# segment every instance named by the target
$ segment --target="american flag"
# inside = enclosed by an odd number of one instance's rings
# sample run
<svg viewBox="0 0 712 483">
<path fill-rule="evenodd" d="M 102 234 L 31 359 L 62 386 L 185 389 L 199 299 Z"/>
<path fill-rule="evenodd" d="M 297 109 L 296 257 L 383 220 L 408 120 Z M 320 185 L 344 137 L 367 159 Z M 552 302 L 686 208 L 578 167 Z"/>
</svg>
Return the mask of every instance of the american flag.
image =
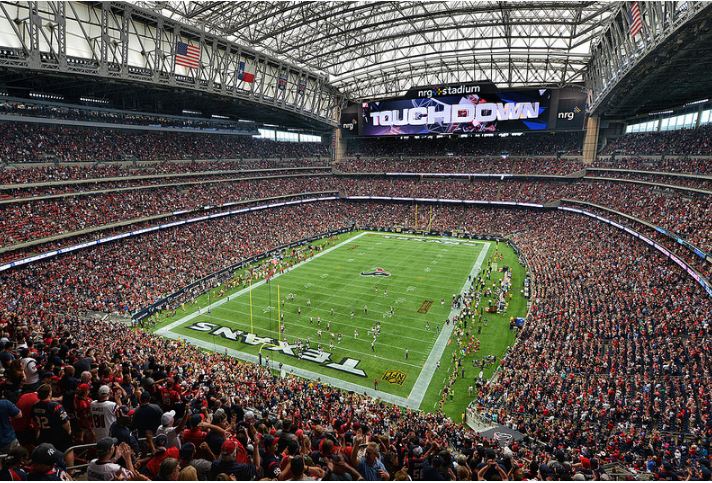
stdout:
<svg viewBox="0 0 712 483">
<path fill-rule="evenodd" d="M 643 25 L 642 22 L 642 18 L 638 2 L 632 2 L 629 6 L 629 15 L 630 33 L 631 37 L 635 37 L 642 29 Z"/>
<path fill-rule="evenodd" d="M 190 68 L 198 68 L 200 64 L 200 47 L 187 44 L 179 41 L 176 45 L 176 64 L 179 65 Z"/>
</svg>

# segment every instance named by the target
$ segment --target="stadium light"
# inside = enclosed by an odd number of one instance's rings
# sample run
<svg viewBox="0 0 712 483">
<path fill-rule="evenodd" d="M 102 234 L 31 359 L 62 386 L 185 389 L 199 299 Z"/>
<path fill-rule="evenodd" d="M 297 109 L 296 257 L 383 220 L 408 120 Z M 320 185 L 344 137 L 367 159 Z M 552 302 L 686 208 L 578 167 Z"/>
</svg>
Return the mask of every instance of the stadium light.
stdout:
<svg viewBox="0 0 712 483">
<path fill-rule="evenodd" d="M 89 103 L 102 104 L 109 104 L 109 101 L 105 99 L 101 99 L 86 97 L 80 97 L 80 101 Z"/>
<path fill-rule="evenodd" d="M 30 92 L 29 96 L 32 98 L 47 100 L 65 100 L 64 96 L 52 94 L 36 92 Z"/>
<path fill-rule="evenodd" d="M 667 114 L 671 114 L 675 111 L 671 110 L 667 110 L 665 111 L 661 111 L 648 113 L 648 116 L 663 115 Z"/>
<path fill-rule="evenodd" d="M 694 105 L 703 104 L 709 102 L 709 99 L 705 98 L 707 99 L 703 99 L 686 103 L 683 107 L 686 107 Z"/>
</svg>

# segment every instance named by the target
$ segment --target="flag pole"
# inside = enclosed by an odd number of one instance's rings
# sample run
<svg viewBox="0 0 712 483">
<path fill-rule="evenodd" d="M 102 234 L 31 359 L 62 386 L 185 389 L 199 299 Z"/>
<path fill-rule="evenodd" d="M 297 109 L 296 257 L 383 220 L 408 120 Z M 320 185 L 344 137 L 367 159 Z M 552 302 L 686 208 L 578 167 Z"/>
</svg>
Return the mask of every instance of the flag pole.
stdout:
<svg viewBox="0 0 712 483">
<path fill-rule="evenodd" d="M 249 300 L 250 312 L 250 321 L 251 333 L 254 333 L 253 326 L 253 316 L 252 295 L 252 278 L 250 278 Z"/>
</svg>

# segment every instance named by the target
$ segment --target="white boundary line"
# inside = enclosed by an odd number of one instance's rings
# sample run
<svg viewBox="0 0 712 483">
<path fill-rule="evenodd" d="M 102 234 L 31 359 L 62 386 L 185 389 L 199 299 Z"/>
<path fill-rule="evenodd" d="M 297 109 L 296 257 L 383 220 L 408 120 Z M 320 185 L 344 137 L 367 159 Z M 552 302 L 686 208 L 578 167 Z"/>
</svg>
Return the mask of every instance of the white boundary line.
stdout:
<svg viewBox="0 0 712 483">
<path fill-rule="evenodd" d="M 439 335 L 408 397 L 409 406 L 419 408 L 430 384 L 437 368 L 437 364 L 441 359 L 455 326 L 454 322 L 443 326 Z M 464 293 L 469 287 L 474 279 L 478 274 L 491 246 L 491 242 L 486 242 L 470 272 L 469 277 L 465 282 L 460 293 Z M 456 315 L 460 313 L 463 309 L 457 309 L 453 307 L 449 315 L 450 320 L 454 320 Z"/>
<path fill-rule="evenodd" d="M 338 388 L 368 395 L 396 405 L 418 410 L 434 374 L 437 363 L 441 358 L 454 327 L 453 323 L 443 327 L 407 399 L 406 398 L 353 383 L 334 377 L 282 363 L 282 367 L 286 373 L 313 380 L 317 380 Z M 219 353 L 223 353 L 242 360 L 254 363 L 260 362 L 257 356 L 220 345 L 220 349 L 213 343 L 192 337 L 174 333 L 172 330 L 209 311 L 266 283 L 264 279 L 256 283 L 215 302 L 157 330 L 155 334 L 167 338 L 184 340 L 199 347 Z M 362 232 L 299 263 L 272 277 L 274 279 L 351 242 L 365 235 L 388 235 L 407 236 L 388 232 Z M 473 278 L 478 273 L 492 243 L 487 242 L 468 240 L 468 244 L 480 244 L 484 246 L 479 255 L 470 273 Z M 273 370 L 279 370 L 279 362 L 271 360 L 270 365 Z M 449 240 L 449 237 L 421 237 L 426 238 Z M 450 318 L 459 311 L 453 308 L 450 314 Z M 468 287 L 467 279 L 462 290 L 463 293 Z M 420 238 L 411 234 L 410 238 Z"/>
</svg>

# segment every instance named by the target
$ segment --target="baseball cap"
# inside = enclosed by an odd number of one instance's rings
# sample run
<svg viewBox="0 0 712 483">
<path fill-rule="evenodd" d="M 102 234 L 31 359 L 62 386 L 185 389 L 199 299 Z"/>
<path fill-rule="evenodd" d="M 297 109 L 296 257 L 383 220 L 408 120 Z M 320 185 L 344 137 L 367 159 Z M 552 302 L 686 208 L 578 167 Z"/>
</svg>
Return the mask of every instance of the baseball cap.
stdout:
<svg viewBox="0 0 712 483">
<path fill-rule="evenodd" d="M 88 384 L 84 383 L 80 384 L 79 383 L 78 390 L 80 392 L 88 392 L 90 388 L 90 387 Z"/>
<path fill-rule="evenodd" d="M 31 456 L 31 460 L 33 464 L 37 464 L 50 466 L 54 466 L 55 464 L 62 463 L 64 459 L 64 453 L 58 450 L 50 443 L 42 443 L 33 450 Z"/>
<path fill-rule="evenodd" d="M 172 425 L 174 421 L 175 414 L 176 414 L 175 410 L 173 410 L 163 413 L 163 414 L 161 418 L 161 425 L 165 427 Z"/>
<path fill-rule="evenodd" d="M 113 447 L 118 444 L 118 439 L 110 437 L 106 437 L 99 440 L 96 445 L 97 456 L 104 456 L 110 453 Z"/>
<path fill-rule="evenodd" d="M 98 391 L 98 395 L 101 396 L 108 395 L 111 393 L 111 389 L 107 385 L 103 385 L 99 387 Z"/>
<path fill-rule="evenodd" d="M 226 455 L 235 453 L 237 449 L 237 441 L 233 439 L 226 439 L 222 445 L 221 449 L 221 453 Z"/>
</svg>

